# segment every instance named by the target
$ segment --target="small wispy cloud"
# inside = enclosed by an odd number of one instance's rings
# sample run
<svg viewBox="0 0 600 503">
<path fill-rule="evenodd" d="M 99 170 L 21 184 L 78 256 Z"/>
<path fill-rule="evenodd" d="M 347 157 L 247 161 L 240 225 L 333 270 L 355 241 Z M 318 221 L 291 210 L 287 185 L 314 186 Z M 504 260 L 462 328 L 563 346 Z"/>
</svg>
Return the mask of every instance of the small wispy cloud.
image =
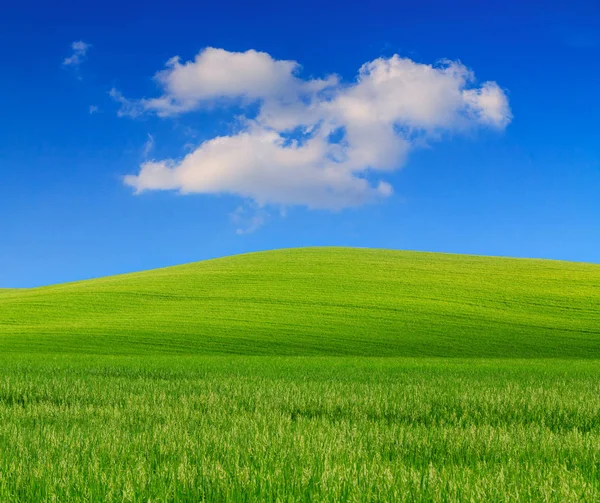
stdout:
<svg viewBox="0 0 600 503">
<path fill-rule="evenodd" d="M 120 91 L 113 87 L 108 93 L 111 98 L 117 103 L 121 105 L 120 109 L 116 112 L 119 117 L 129 116 L 127 117 L 137 117 L 145 112 L 137 101 L 128 99 L 124 97 Z"/>
<path fill-rule="evenodd" d="M 142 151 L 144 159 L 148 158 L 149 155 L 154 147 L 154 137 L 150 134 L 148 132 L 148 138 L 143 147 Z"/>
<path fill-rule="evenodd" d="M 96 105 L 90 105 L 89 110 L 89 114 L 92 115 L 96 113 L 99 113 L 100 111 L 99 107 Z"/>
<path fill-rule="evenodd" d="M 74 41 L 71 45 L 72 54 L 63 60 L 63 66 L 69 66 L 76 67 L 80 65 L 85 59 L 87 55 L 89 49 L 92 45 L 85 42 L 80 40 L 81 41 Z"/>
<path fill-rule="evenodd" d="M 238 235 L 244 235 L 253 233 L 266 224 L 270 217 L 270 214 L 262 207 L 258 207 L 257 205 L 250 203 L 250 204 L 239 206 L 230 216 L 231 221 L 236 227 L 235 233 Z"/>
</svg>

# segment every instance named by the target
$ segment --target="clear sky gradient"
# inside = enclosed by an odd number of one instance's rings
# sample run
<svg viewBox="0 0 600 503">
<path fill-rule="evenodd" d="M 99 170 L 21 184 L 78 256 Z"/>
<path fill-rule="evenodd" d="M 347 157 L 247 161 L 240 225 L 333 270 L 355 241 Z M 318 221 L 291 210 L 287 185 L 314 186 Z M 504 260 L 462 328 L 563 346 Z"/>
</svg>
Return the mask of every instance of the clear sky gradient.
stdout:
<svg viewBox="0 0 600 503">
<path fill-rule="evenodd" d="M 245 252 L 284 247 L 338 245 L 600 262 L 600 5 L 597 1 L 531 2 L 514 1 L 490 2 L 310 2 L 297 2 L 68 2 L 11 2 L 0 14 L 0 97 L 0 287 L 27 287 L 141 270 Z M 347 110 L 329 112 L 335 97 L 358 91 L 357 72 L 362 65 L 376 60 L 388 63 L 395 54 L 421 69 L 428 64 L 439 70 L 447 59 L 472 70 L 476 80 L 467 85 L 477 90 L 487 81 L 495 82 L 507 99 L 513 120 L 501 127 L 487 127 L 481 110 L 469 121 L 478 125 L 459 125 L 471 108 L 457 108 L 441 128 L 415 133 L 408 118 L 395 124 L 398 141 L 408 140 L 407 158 L 376 157 L 385 167 L 358 166 L 369 144 L 354 152 L 351 140 L 345 182 L 365 190 L 348 197 L 346 185 L 336 188 L 318 178 L 300 182 L 312 168 L 311 163 L 279 168 L 277 154 L 269 167 L 292 192 L 288 193 L 261 171 L 248 175 L 243 164 L 221 165 L 223 157 L 216 157 L 218 188 L 206 188 L 207 141 L 248 131 L 239 118 L 256 119 L 265 103 L 290 103 L 272 90 L 270 73 L 257 85 L 257 98 L 249 98 L 250 74 L 224 76 L 240 87 L 243 98 L 225 94 L 221 80 L 208 97 L 205 80 L 176 94 L 154 77 L 175 56 L 189 62 L 208 47 L 224 49 L 226 55 L 254 50 L 264 53 L 277 69 L 280 61 L 295 61 L 301 66 L 283 80 L 287 93 L 291 77 L 300 87 L 333 74 L 340 80 L 325 97 L 310 97 L 322 107 L 314 121 L 320 129 L 328 121 L 343 132 L 355 127 L 343 117 Z M 144 190 L 139 195 L 123 177 L 140 174 L 144 162 L 160 161 L 173 168 L 189 153 L 199 149 L 202 156 L 192 167 L 194 193 L 182 195 L 178 190 Z M 143 98 L 169 99 L 169 113 L 158 113 Z M 369 100 L 386 99 L 383 88 L 375 87 L 364 94 Z M 227 143 L 226 148 L 251 162 L 253 156 Z M 324 200 L 320 195 L 339 190 L 341 199 Z M 329 149 L 316 162 L 330 162 Z M 433 93 L 420 98 L 426 108 Z M 381 145 L 397 151 L 392 141 Z M 179 180 L 176 189 L 190 188 Z"/>
</svg>

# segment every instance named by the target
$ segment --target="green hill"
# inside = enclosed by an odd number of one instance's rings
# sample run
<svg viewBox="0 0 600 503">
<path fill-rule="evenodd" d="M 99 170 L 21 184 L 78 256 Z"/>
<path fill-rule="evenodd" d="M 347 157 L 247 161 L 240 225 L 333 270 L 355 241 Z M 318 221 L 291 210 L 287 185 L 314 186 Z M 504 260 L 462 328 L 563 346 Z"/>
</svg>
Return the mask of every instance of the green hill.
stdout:
<svg viewBox="0 0 600 503">
<path fill-rule="evenodd" d="M 78 352 L 112 354 L 140 354 L 149 353 L 412 356 L 493 357 L 541 357 L 600 358 L 600 265 L 554 261 L 347 248 L 306 248 L 248 254 L 144 272 L 32 289 L 0 290 L 0 351 L 29 352 Z"/>
</svg>

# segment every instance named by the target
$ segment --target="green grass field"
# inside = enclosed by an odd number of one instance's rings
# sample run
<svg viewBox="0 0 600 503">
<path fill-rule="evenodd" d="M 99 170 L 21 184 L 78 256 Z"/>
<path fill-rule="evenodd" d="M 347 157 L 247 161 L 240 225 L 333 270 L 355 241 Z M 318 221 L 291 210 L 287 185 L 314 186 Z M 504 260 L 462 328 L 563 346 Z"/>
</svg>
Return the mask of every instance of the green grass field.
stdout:
<svg viewBox="0 0 600 503">
<path fill-rule="evenodd" d="M 600 501 L 600 265 L 392 251 L 327 248 L 276 251 L 238 256 L 152 271 L 34 289 L 0 291 L 0 502 L 321 501 L 493 502 L 508 501 L 577 502 Z"/>
</svg>

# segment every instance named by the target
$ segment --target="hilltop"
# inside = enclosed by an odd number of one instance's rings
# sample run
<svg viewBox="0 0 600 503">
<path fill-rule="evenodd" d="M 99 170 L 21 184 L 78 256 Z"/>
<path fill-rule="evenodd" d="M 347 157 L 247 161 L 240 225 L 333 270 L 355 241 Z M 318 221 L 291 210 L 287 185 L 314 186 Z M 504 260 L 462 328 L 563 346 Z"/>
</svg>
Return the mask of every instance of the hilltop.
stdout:
<svg viewBox="0 0 600 503">
<path fill-rule="evenodd" d="M 600 358 L 600 265 L 543 260 L 517 259 L 369 249 L 333 248 L 303 248 L 247 254 L 131 274 L 31 289 L 0 290 L 0 350 L 18 352 L 60 352 L 117 354 L 179 353 L 184 354 L 424 356 L 523 358 L 541 357 Z"/>
</svg>

